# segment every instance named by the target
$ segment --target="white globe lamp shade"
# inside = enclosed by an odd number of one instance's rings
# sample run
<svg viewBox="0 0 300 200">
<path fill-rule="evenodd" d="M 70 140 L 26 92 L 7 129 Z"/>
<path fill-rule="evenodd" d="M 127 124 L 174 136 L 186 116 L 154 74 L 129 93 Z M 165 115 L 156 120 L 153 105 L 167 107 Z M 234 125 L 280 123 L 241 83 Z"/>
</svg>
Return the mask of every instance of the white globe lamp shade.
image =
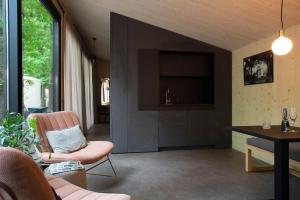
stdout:
<svg viewBox="0 0 300 200">
<path fill-rule="evenodd" d="M 283 31 L 281 29 L 280 34 L 280 35 L 272 44 L 272 49 L 273 53 L 280 56 L 288 54 L 291 50 L 293 46 L 293 44 L 291 40 L 283 35 Z"/>
</svg>

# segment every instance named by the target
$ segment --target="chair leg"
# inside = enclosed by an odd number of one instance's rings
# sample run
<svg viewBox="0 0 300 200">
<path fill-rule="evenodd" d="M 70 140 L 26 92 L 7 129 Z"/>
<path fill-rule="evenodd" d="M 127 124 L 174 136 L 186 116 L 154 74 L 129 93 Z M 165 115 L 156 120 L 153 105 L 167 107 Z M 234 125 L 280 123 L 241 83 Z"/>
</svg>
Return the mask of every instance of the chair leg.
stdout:
<svg viewBox="0 0 300 200">
<path fill-rule="evenodd" d="M 117 177 L 117 174 L 114 168 L 110 159 L 109 154 L 107 157 L 112 169 L 114 173 L 115 177 Z"/>
<path fill-rule="evenodd" d="M 86 174 L 93 175 L 104 176 L 109 177 L 113 177 L 108 175 L 95 174 L 91 173 L 87 173 L 89 171 L 104 163 L 105 162 L 109 161 L 107 162 L 109 162 L 112 169 L 114 173 L 115 177 L 117 177 L 116 171 L 115 170 L 110 159 L 109 155 L 107 155 L 107 159 L 97 164 L 96 164 L 88 169 L 86 169 L 86 173 Z"/>
<path fill-rule="evenodd" d="M 108 161 L 108 159 L 107 159 L 103 161 L 99 163 L 98 163 L 91 167 L 87 169 L 86 170 L 87 173 L 89 171 L 104 163 Z"/>
</svg>

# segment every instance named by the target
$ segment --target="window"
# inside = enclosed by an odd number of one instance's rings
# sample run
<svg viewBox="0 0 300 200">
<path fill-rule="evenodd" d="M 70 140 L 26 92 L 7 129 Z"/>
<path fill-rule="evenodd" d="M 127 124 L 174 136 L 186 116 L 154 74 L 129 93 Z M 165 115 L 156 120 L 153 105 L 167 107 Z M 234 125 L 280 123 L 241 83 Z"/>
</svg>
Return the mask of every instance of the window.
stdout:
<svg viewBox="0 0 300 200">
<path fill-rule="evenodd" d="M 0 0 L 0 119 L 6 111 L 22 113 L 28 107 L 32 107 L 32 112 L 36 112 L 55 111 L 59 110 L 60 89 L 60 16 L 56 9 L 50 0 Z"/>
<path fill-rule="evenodd" d="M 101 104 L 102 106 L 106 106 L 109 105 L 110 101 L 109 99 L 110 95 L 109 97 L 110 93 L 109 95 L 110 85 L 110 79 L 108 78 L 104 78 L 102 79 L 101 80 Z"/>
<path fill-rule="evenodd" d="M 59 80 L 58 76 L 59 72 L 59 41 L 59 22 L 51 13 L 47 8 L 44 1 L 34 0 L 22 0 L 22 68 L 23 90 L 23 110 L 25 114 L 40 112 L 50 112 L 59 110 Z"/>
<path fill-rule="evenodd" d="M 1 0 L 0 1 L 0 120 L 3 116 L 3 115 L 6 111 L 6 99 L 7 101 L 6 94 L 6 74 L 5 55 L 6 55 L 4 46 L 5 46 L 4 32 L 5 28 L 5 16 L 4 18 L 5 12 L 4 13 L 5 9 L 5 2 Z"/>
</svg>

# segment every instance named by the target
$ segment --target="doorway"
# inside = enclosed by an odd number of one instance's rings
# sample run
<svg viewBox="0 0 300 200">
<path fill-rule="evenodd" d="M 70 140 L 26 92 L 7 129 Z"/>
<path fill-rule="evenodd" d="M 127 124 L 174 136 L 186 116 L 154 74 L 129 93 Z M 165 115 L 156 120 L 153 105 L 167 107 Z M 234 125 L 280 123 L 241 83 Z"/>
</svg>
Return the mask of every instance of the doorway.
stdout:
<svg viewBox="0 0 300 200">
<path fill-rule="evenodd" d="M 91 134 L 93 138 L 95 134 L 95 139 L 99 139 L 100 136 L 100 140 L 110 140 L 110 108 L 111 104 L 110 99 L 110 70 L 109 61 L 97 59 L 95 60 L 93 77 L 94 83 L 94 110 L 95 124 L 91 130 Z"/>
</svg>

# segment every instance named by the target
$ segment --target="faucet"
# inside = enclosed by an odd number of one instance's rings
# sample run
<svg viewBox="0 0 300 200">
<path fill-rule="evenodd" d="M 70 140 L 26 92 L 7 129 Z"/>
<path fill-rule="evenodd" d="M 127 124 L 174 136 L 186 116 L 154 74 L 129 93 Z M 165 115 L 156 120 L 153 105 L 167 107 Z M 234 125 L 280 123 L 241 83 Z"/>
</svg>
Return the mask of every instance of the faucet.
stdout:
<svg viewBox="0 0 300 200">
<path fill-rule="evenodd" d="M 168 87 L 165 93 L 165 104 L 170 104 L 171 103 L 170 90 Z"/>
</svg>

